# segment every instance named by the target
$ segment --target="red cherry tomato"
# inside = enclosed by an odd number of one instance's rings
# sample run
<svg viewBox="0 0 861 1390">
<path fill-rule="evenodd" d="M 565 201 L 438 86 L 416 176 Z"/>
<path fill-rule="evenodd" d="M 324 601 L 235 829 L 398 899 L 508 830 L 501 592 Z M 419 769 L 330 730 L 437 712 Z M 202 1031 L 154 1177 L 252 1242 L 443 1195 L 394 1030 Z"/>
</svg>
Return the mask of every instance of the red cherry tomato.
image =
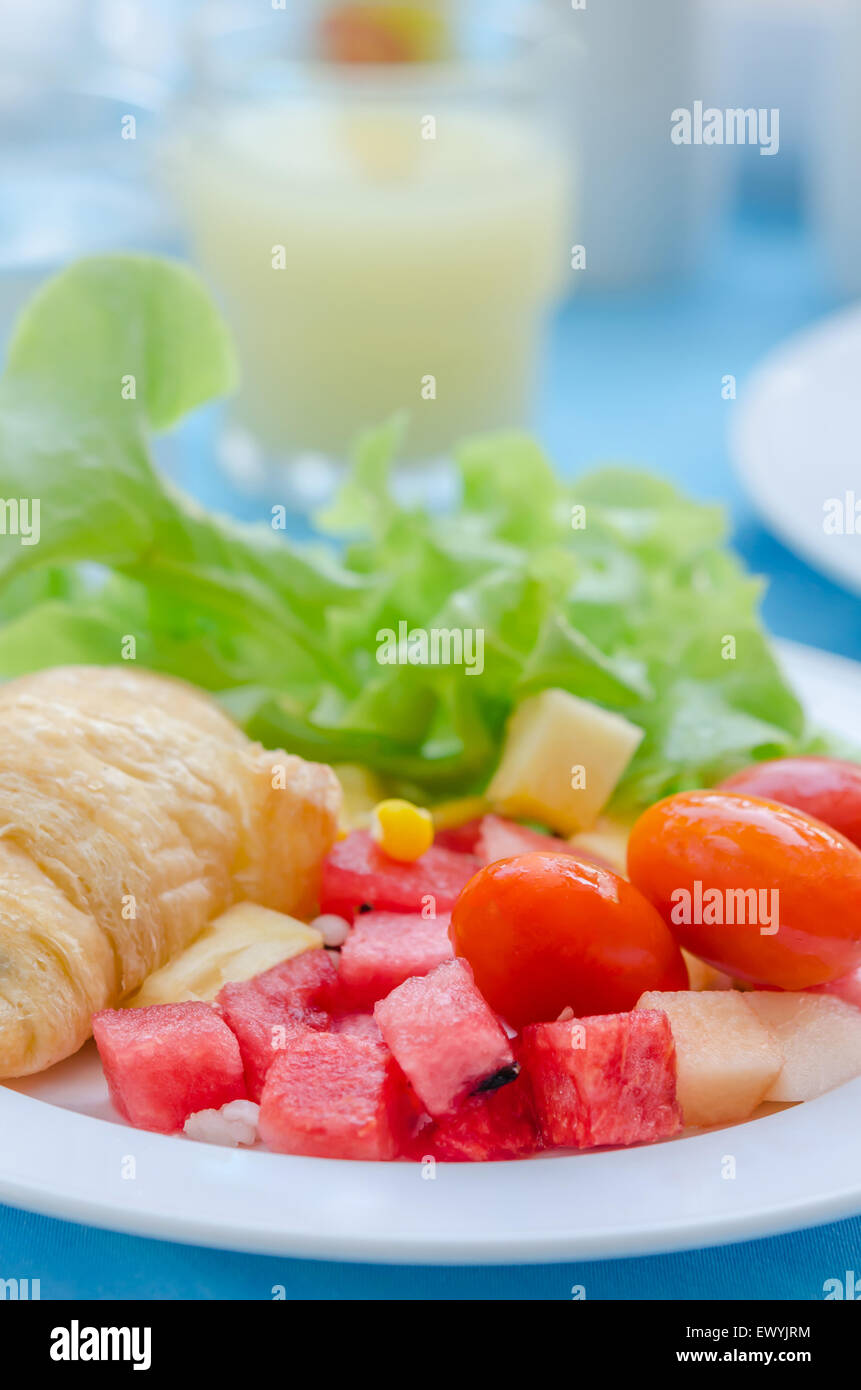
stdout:
<svg viewBox="0 0 861 1390">
<path fill-rule="evenodd" d="M 682 946 L 737 977 L 794 991 L 834 979 L 861 963 L 861 851 L 827 826 L 784 805 L 722 790 L 685 792 L 665 799 L 646 811 L 634 825 L 628 844 L 628 869 L 632 881 L 659 911 Z"/>
<path fill-rule="evenodd" d="M 473 968 L 476 984 L 493 1009 L 514 1027 L 555 1019 L 569 1006 L 578 1017 L 631 1010 L 644 990 L 686 990 L 689 981 L 681 953 L 660 916 L 634 887 L 615 873 L 569 856 L 541 851 L 496 861 L 479 871 L 467 884 L 454 905 L 450 932 L 457 954 L 465 957 Z"/>
<path fill-rule="evenodd" d="M 861 848 L 861 764 L 822 757 L 811 757 L 779 759 L 752 765 L 733 775 L 721 784 L 722 788 L 786 804 L 829 825 Z"/>
</svg>

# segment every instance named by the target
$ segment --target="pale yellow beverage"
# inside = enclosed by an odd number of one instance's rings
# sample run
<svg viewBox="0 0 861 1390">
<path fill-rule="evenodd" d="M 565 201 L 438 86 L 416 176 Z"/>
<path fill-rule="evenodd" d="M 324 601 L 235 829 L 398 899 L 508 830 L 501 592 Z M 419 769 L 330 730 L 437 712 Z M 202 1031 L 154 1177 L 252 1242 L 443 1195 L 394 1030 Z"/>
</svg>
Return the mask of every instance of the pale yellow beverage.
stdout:
<svg viewBox="0 0 861 1390">
<path fill-rule="evenodd" d="M 411 413 L 408 455 L 429 459 L 472 431 L 520 424 L 527 420 L 545 316 L 566 275 L 567 169 L 553 147 L 527 118 L 495 111 L 425 106 L 411 100 L 349 103 L 309 99 L 228 109 L 195 122 L 174 145 L 171 164 L 197 260 L 219 294 L 237 339 L 243 378 L 234 414 L 271 457 L 289 457 L 311 451 L 342 458 L 359 430 L 406 406 Z"/>
</svg>

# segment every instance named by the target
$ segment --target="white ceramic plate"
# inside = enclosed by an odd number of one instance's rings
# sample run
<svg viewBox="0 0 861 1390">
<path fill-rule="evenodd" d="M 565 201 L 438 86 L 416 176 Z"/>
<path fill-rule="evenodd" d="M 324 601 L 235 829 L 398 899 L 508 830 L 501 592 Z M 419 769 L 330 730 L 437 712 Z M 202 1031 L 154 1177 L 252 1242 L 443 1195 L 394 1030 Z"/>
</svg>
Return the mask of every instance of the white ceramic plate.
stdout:
<svg viewBox="0 0 861 1390">
<path fill-rule="evenodd" d="M 842 532 L 825 529 L 834 500 L 842 504 L 845 515 L 847 494 L 861 503 L 861 306 L 829 318 L 780 347 L 755 372 L 745 390 L 731 444 L 737 470 L 765 524 L 793 551 L 844 586 L 861 593 L 861 514 L 852 529 L 845 523 Z"/>
<path fill-rule="evenodd" d="M 649 1147 L 493 1164 L 437 1165 L 435 1178 L 423 1177 L 421 1165 L 361 1163 L 288 1157 L 261 1152 L 228 1150 L 134 1130 L 117 1121 L 110 1108 L 93 1046 L 40 1077 L 0 1088 L 0 1200 L 51 1215 L 137 1234 L 233 1249 L 329 1259 L 429 1263 L 525 1262 L 629 1255 L 747 1239 L 861 1212 L 861 1078 L 815 1101 L 736 1126 Z M 852 736 L 861 706 L 861 666 L 807 648 L 782 646 L 788 671 L 819 722 Z"/>
</svg>

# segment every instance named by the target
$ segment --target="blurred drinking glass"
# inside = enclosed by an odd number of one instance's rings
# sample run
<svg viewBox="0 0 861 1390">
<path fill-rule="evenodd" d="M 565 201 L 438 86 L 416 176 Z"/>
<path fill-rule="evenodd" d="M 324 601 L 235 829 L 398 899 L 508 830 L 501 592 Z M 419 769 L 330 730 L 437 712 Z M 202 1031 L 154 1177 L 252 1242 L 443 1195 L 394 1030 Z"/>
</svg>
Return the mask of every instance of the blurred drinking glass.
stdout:
<svg viewBox="0 0 861 1390">
<path fill-rule="evenodd" d="M 185 219 L 195 257 L 219 294 L 238 345 L 242 373 L 226 443 L 266 477 L 274 464 L 301 495 L 316 464 L 343 460 L 358 432 L 406 406 L 410 413 L 404 456 L 415 463 L 432 461 L 466 433 L 527 423 L 546 314 L 566 277 L 567 168 L 539 115 L 538 74 L 528 40 L 492 21 L 513 8 L 503 3 L 330 4 L 317 0 L 240 30 L 230 7 L 193 38 L 194 89 L 177 117 L 164 155 L 169 179 Z M 463 21 L 483 10 L 491 17 L 474 25 L 484 52 L 474 52 L 454 16 Z"/>
</svg>

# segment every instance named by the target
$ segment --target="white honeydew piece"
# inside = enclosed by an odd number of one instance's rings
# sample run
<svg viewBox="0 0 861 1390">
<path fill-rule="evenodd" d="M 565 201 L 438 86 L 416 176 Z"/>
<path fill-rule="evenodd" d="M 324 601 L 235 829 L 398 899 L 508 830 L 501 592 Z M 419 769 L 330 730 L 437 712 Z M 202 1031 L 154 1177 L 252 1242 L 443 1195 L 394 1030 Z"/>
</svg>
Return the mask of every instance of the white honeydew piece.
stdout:
<svg viewBox="0 0 861 1390">
<path fill-rule="evenodd" d="M 795 1102 L 811 1100 L 861 1074 L 861 1010 L 841 999 L 829 995 L 800 992 L 752 991 L 744 994 L 745 1003 L 776 1037 L 784 1053 L 784 1067 L 765 1097 L 768 1101 Z"/>
<path fill-rule="evenodd" d="M 131 1007 L 177 1002 L 190 999 L 212 1000 L 225 983 L 244 981 L 305 950 L 323 947 L 323 938 L 319 932 L 293 917 L 255 904 L 242 902 L 233 906 L 215 920 L 177 957 L 150 975 L 129 1003 Z"/>
<path fill-rule="evenodd" d="M 670 1022 L 677 1053 L 677 1093 L 686 1125 L 703 1126 L 732 1123 L 746 1119 L 764 1099 L 781 1071 L 783 1057 L 777 1041 L 746 1005 L 744 997 L 735 991 L 718 991 L 701 993 L 648 991 L 641 996 L 635 1008 L 663 1010 Z"/>
<path fill-rule="evenodd" d="M 591 826 L 611 795 L 643 737 L 644 731 L 619 715 L 553 687 L 523 700 L 509 721 L 501 759 L 486 794 L 494 809 L 503 815 L 540 821 L 564 836 Z"/>
</svg>

